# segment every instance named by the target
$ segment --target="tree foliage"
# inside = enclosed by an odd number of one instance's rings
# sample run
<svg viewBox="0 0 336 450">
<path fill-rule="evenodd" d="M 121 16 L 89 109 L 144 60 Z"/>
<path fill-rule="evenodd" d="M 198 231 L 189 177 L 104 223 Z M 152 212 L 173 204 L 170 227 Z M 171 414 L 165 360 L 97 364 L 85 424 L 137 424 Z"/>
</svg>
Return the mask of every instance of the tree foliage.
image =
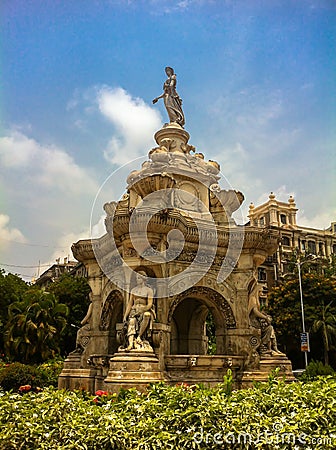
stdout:
<svg viewBox="0 0 336 450">
<path fill-rule="evenodd" d="M 332 302 L 325 305 L 323 298 L 319 306 L 318 317 L 314 321 L 312 325 L 312 332 L 318 333 L 322 336 L 324 353 L 324 361 L 325 365 L 329 365 L 329 351 L 331 350 L 332 342 L 335 341 L 336 333 L 336 323 L 335 308 Z"/>
<path fill-rule="evenodd" d="M 54 357 L 60 352 L 60 336 L 65 327 L 67 322 L 68 308 L 65 304 L 59 303 L 54 294 L 43 291 L 35 287 L 32 287 L 23 294 L 21 299 L 11 304 L 8 309 L 8 320 L 5 327 L 4 337 L 6 354 L 12 359 L 23 363 L 30 362 L 41 362 Z"/>
<path fill-rule="evenodd" d="M 311 273 L 307 272 L 302 274 L 302 287 L 306 330 L 310 332 L 311 352 L 311 357 L 315 359 L 322 359 L 325 354 L 324 350 L 326 342 L 323 334 L 327 328 L 328 338 L 328 350 L 332 349 L 333 336 L 336 331 L 336 323 L 333 323 L 331 317 L 336 315 L 336 280 L 332 277 L 319 272 Z M 281 285 L 274 288 L 270 292 L 268 298 L 268 312 L 273 316 L 273 322 L 277 335 L 278 340 L 294 363 L 294 365 L 301 366 L 303 361 L 300 349 L 300 334 L 302 331 L 302 322 L 299 283 L 297 274 L 293 274 L 291 279 L 284 281 Z M 327 311 L 324 309 L 328 306 Z"/>
<path fill-rule="evenodd" d="M 2 355 L 4 352 L 4 344 L 3 337 L 5 325 L 8 320 L 8 307 L 13 303 L 19 300 L 23 294 L 29 287 L 27 283 L 18 276 L 10 273 L 6 274 L 4 270 L 0 268 L 0 351 Z"/>
<path fill-rule="evenodd" d="M 66 273 L 48 287 L 48 290 L 55 295 L 59 302 L 64 304 L 68 307 L 69 311 L 66 325 L 61 335 L 60 348 L 61 355 L 65 356 L 66 355 L 75 348 L 77 328 L 80 327 L 80 322 L 86 315 L 90 302 L 89 298 L 90 288 L 86 279 L 81 277 L 74 277 Z"/>
<path fill-rule="evenodd" d="M 6 354 L 9 359 L 24 362 L 29 361 L 40 362 L 60 354 L 64 356 L 75 348 L 76 336 L 77 329 L 86 313 L 90 302 L 89 297 L 90 288 L 85 278 L 79 278 L 66 274 L 56 281 L 48 286 L 48 291 L 44 291 L 36 286 L 27 284 L 18 276 L 0 271 L 0 352 Z"/>
</svg>

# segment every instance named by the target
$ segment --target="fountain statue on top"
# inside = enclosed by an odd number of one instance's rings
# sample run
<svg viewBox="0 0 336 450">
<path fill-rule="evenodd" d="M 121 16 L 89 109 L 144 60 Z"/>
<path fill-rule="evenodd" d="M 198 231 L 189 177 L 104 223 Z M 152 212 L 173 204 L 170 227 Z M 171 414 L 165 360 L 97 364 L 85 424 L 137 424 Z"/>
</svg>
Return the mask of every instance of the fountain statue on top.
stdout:
<svg viewBox="0 0 336 450">
<path fill-rule="evenodd" d="M 170 123 L 176 123 L 183 127 L 185 123 L 185 119 L 184 114 L 182 108 L 182 100 L 179 96 L 176 90 L 176 75 L 172 67 L 166 67 L 165 71 L 168 77 L 163 86 L 163 94 L 153 100 L 153 104 L 157 103 L 160 98 L 164 98 L 164 103 L 169 117 Z"/>
</svg>

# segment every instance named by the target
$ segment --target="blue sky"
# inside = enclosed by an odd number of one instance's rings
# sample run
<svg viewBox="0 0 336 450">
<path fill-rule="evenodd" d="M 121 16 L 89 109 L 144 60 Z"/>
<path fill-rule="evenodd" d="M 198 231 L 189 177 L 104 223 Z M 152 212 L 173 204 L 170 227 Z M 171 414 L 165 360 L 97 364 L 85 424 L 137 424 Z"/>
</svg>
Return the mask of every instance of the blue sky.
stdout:
<svg viewBox="0 0 336 450">
<path fill-rule="evenodd" d="M 336 4 L 333 0 L 189 0 L 179 1 L 149 0 L 145 1 L 69 0 L 3 0 L 1 4 L 1 54 L 0 203 L 0 262 L 6 269 L 29 276 L 34 274 L 39 261 L 42 265 L 69 254 L 69 243 L 88 236 L 92 206 L 100 185 L 116 170 L 94 205 L 94 221 L 99 221 L 104 201 L 118 199 L 125 189 L 127 172 L 140 165 L 138 161 L 118 170 L 122 164 L 146 154 L 154 144 L 153 134 L 168 118 L 162 104 L 152 105 L 150 101 L 161 93 L 165 66 L 173 66 L 178 76 L 178 91 L 183 100 L 187 131 L 191 134 L 190 142 L 209 159 L 216 159 L 221 165 L 221 172 L 230 184 L 244 193 L 245 199 L 241 213 L 246 220 L 249 202 L 261 203 L 273 190 L 282 201 L 294 194 L 299 210 L 299 224 L 324 228 L 336 219 L 335 191 L 336 101 Z"/>
</svg>

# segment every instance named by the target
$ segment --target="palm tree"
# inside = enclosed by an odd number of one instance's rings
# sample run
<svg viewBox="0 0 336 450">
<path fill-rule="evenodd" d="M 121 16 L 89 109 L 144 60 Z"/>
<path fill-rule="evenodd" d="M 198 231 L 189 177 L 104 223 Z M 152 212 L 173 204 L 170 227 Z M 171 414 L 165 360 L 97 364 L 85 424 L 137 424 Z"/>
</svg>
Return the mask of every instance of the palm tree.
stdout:
<svg viewBox="0 0 336 450">
<path fill-rule="evenodd" d="M 4 335 L 6 353 L 17 360 L 24 362 L 39 362 L 55 356 L 59 353 L 59 346 L 60 336 L 67 323 L 66 318 L 68 314 L 68 306 L 58 302 L 54 294 L 49 293 L 33 287 L 24 294 L 22 300 L 15 302 L 10 305 L 8 313 L 9 315 Z"/>
<path fill-rule="evenodd" d="M 336 319 L 335 315 L 331 312 L 330 307 L 331 309 L 332 302 L 325 306 L 323 299 L 322 301 L 321 310 L 321 314 L 320 318 L 315 319 L 312 326 L 312 332 L 320 332 L 322 335 L 324 351 L 324 361 L 325 365 L 329 365 L 329 355 L 328 353 L 330 349 L 330 345 L 333 339 L 336 335 Z"/>
</svg>

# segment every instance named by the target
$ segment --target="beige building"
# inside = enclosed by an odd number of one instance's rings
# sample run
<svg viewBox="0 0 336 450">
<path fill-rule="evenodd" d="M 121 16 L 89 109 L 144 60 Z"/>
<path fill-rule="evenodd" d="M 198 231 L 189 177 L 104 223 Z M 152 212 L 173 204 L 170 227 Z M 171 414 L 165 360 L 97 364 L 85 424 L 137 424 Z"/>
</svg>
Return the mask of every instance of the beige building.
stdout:
<svg viewBox="0 0 336 450">
<path fill-rule="evenodd" d="M 65 257 L 62 263 L 60 259 L 57 259 L 55 264 L 52 265 L 39 276 L 33 283 L 37 285 L 43 289 L 60 278 L 63 274 L 67 273 L 75 277 L 87 277 L 87 271 L 83 263 L 76 261 L 72 261 Z"/>
<path fill-rule="evenodd" d="M 266 228 L 270 227 L 279 232 L 279 246 L 276 252 L 267 258 L 264 262 L 258 269 L 258 278 L 260 282 L 267 283 L 268 288 L 273 287 L 277 280 L 287 272 L 288 268 L 288 262 L 293 256 L 295 251 L 299 257 L 304 256 L 309 254 L 323 258 L 330 259 L 332 255 L 336 255 L 336 222 L 332 222 L 328 229 L 323 230 L 306 227 L 301 226 L 297 224 L 297 213 L 298 209 L 292 196 L 289 197 L 288 202 L 284 202 L 277 200 L 273 191 L 269 196 L 268 201 L 258 206 L 251 203 L 249 207 L 249 213 L 250 225 L 255 227 Z"/>
</svg>

